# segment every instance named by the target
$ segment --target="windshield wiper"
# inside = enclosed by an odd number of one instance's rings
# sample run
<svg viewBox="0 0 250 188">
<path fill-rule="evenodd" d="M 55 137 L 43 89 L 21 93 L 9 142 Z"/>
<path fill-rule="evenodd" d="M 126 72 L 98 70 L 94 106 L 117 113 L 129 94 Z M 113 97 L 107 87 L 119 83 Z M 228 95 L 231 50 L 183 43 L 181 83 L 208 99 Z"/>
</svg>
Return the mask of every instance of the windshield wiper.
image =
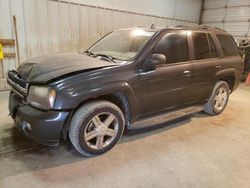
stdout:
<svg viewBox="0 0 250 188">
<path fill-rule="evenodd" d="M 103 54 L 97 54 L 99 53 L 95 54 L 90 51 L 86 50 L 86 51 L 83 52 L 90 56 L 95 57 L 100 56 L 105 58 L 109 60 L 110 61 L 115 63 L 114 59 L 117 59 L 109 55 Z"/>
<path fill-rule="evenodd" d="M 87 50 L 83 53 L 86 53 L 90 56 L 96 55 L 94 54 L 90 51 Z"/>
<path fill-rule="evenodd" d="M 93 56 L 99 56 L 104 57 L 108 59 L 113 62 L 115 62 L 114 59 L 117 59 L 109 55 L 103 54 L 93 54 Z"/>
</svg>

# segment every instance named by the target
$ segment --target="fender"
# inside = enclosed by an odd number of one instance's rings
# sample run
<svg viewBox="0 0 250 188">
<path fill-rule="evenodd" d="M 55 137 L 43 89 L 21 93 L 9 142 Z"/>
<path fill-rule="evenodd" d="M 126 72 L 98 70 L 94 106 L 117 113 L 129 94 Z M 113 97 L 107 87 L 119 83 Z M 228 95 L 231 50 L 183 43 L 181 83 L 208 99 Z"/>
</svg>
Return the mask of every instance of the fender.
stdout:
<svg viewBox="0 0 250 188">
<path fill-rule="evenodd" d="M 215 85 L 218 80 L 224 80 L 228 82 L 229 81 L 228 78 L 230 77 L 234 77 L 234 81 L 233 86 L 231 89 L 231 93 L 232 92 L 238 87 L 240 83 L 239 76 L 237 76 L 237 70 L 234 68 L 229 68 L 222 70 L 216 73 L 216 80 L 214 80 L 214 83 Z"/>
<path fill-rule="evenodd" d="M 77 88 L 79 89 L 73 91 L 65 90 L 65 91 L 64 95 L 61 95 L 57 96 L 56 102 L 54 106 L 54 109 L 58 110 L 67 109 L 74 109 L 88 100 L 97 98 L 105 95 L 112 94 L 122 94 L 127 98 L 129 105 L 130 109 L 131 117 L 132 118 L 137 114 L 138 110 L 137 106 L 138 102 L 134 91 L 132 87 L 126 82 L 112 82 L 110 83 L 105 83 L 100 85 L 96 85 L 89 87 L 85 87 Z M 67 95 L 67 98 L 65 98 L 65 95 Z"/>
<path fill-rule="evenodd" d="M 217 82 L 219 80 L 229 76 L 234 76 L 236 79 L 236 74 L 237 76 L 235 68 L 228 68 L 226 69 L 221 70 L 216 73 L 216 78 L 215 82 Z"/>
</svg>

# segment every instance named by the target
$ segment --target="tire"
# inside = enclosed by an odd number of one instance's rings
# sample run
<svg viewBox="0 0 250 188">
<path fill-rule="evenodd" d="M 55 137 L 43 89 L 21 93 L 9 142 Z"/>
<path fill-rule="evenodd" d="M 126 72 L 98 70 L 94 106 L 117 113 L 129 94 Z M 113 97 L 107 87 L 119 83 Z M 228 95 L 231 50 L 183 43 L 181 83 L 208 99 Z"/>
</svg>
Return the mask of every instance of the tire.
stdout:
<svg viewBox="0 0 250 188">
<path fill-rule="evenodd" d="M 212 94 L 209 99 L 207 103 L 204 108 L 204 112 L 205 112 L 210 115 L 217 115 L 224 111 L 224 110 L 226 107 L 228 102 L 229 96 L 230 91 L 227 82 L 223 81 L 218 81 L 215 86 L 213 90 Z M 221 93 L 221 96 L 224 96 L 225 94 L 225 98 L 223 100 L 218 98 L 222 98 L 223 97 L 219 97 L 219 92 L 221 92 L 222 91 L 226 92 L 222 95 Z M 222 101 L 221 102 L 221 106 L 218 105 L 218 100 Z"/>
<path fill-rule="evenodd" d="M 72 144 L 78 152 L 87 157 L 93 156 L 100 155 L 108 151 L 118 142 L 122 135 L 124 130 L 125 124 L 124 116 L 122 112 L 119 107 L 112 103 L 107 101 L 100 100 L 94 101 L 87 103 L 79 108 L 75 113 L 72 118 L 70 123 L 69 132 L 69 137 Z"/>
</svg>

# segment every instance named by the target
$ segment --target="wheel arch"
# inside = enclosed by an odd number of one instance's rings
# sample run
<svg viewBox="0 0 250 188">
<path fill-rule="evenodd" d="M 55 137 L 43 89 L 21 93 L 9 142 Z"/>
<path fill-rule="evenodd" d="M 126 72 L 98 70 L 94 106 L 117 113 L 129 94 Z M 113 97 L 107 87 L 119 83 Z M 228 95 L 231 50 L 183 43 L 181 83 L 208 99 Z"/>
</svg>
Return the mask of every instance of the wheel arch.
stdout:
<svg viewBox="0 0 250 188">
<path fill-rule="evenodd" d="M 235 69 L 231 68 L 233 69 L 229 69 L 223 70 L 217 73 L 217 77 L 215 85 L 218 81 L 223 81 L 227 82 L 228 85 L 230 90 L 230 93 L 234 90 L 236 82 L 236 74 Z"/>
<path fill-rule="evenodd" d="M 79 104 L 74 110 L 74 113 L 79 108 L 85 104 L 92 101 L 97 100 L 105 100 L 110 102 L 113 103 L 120 108 L 124 115 L 126 122 L 126 123 L 130 121 L 131 117 L 131 106 L 129 101 L 127 97 L 124 93 L 120 92 L 112 92 L 114 93 L 109 93 L 97 96 L 98 97 L 92 97 L 85 100 L 80 103 Z"/>
<path fill-rule="evenodd" d="M 235 83 L 235 76 L 234 75 L 228 76 L 227 76 L 219 80 L 227 82 L 228 85 L 230 90 L 230 94 L 234 89 Z"/>
<path fill-rule="evenodd" d="M 133 91 L 130 89 L 122 87 L 116 88 L 112 87 L 113 92 L 108 92 L 107 88 L 105 88 L 105 91 L 100 90 L 99 89 L 97 93 L 90 93 L 89 97 L 86 97 L 81 100 L 76 107 L 72 110 L 70 115 L 64 125 L 62 131 L 62 138 L 65 140 L 67 137 L 68 130 L 69 128 L 70 122 L 74 114 L 80 107 L 89 102 L 96 100 L 105 100 L 110 102 L 113 103 L 120 108 L 124 115 L 125 121 L 126 126 L 129 126 L 132 118 L 136 116 L 137 110 L 137 106 L 136 104 L 137 102 L 134 95 Z"/>
</svg>

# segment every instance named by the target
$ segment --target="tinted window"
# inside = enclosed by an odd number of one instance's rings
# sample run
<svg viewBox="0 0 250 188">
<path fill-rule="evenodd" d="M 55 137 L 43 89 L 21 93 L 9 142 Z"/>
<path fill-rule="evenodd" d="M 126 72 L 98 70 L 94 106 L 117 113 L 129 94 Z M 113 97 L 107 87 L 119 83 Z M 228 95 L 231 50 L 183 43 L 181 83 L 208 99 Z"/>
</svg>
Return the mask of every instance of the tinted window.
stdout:
<svg viewBox="0 0 250 188">
<path fill-rule="evenodd" d="M 162 37 L 162 38 L 156 45 L 153 51 L 153 53 L 155 53 L 164 54 L 166 57 L 167 63 L 174 63 L 179 62 L 188 61 L 189 57 L 188 45 L 187 38 L 186 34 L 174 33 L 169 33 Z"/>
<path fill-rule="evenodd" d="M 217 37 L 221 46 L 224 56 L 234 56 L 239 54 L 238 51 L 238 49 L 232 37 L 231 37 L 227 35 L 217 35 Z"/>
<path fill-rule="evenodd" d="M 210 56 L 211 58 L 218 57 L 217 51 L 216 48 L 214 41 L 211 36 L 212 35 L 208 34 L 209 43 L 210 49 Z"/>
<path fill-rule="evenodd" d="M 193 33 L 192 35 L 194 47 L 195 57 L 196 60 L 210 58 L 209 47 L 207 38 L 207 34 L 205 33 Z"/>
</svg>

